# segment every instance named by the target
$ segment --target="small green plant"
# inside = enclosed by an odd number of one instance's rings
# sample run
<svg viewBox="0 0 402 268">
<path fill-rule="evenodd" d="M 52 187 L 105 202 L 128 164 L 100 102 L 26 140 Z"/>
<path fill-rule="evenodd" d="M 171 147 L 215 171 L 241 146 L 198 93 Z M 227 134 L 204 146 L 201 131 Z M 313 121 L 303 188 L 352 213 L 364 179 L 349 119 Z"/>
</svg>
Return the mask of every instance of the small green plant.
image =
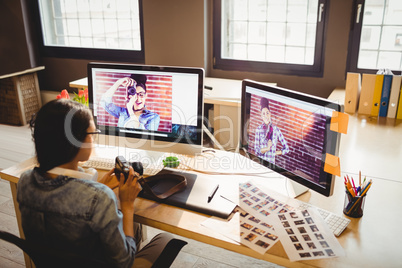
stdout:
<svg viewBox="0 0 402 268">
<path fill-rule="evenodd" d="M 167 159 L 163 160 L 163 163 L 164 167 L 168 167 L 175 168 L 179 166 L 180 162 L 178 158 L 177 157 L 169 156 L 171 157 L 167 157 L 165 158 Z"/>
</svg>

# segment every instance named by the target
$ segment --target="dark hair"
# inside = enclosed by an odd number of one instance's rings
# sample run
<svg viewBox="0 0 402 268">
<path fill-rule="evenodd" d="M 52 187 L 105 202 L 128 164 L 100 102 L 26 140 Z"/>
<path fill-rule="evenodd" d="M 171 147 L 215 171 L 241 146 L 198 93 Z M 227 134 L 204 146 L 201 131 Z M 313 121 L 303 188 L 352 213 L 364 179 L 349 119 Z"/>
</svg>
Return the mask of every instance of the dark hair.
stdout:
<svg viewBox="0 0 402 268">
<path fill-rule="evenodd" d="M 55 167 L 70 162 L 78 153 L 81 145 L 87 135 L 86 133 L 91 121 L 93 118 L 90 109 L 84 105 L 67 99 L 59 99 L 51 101 L 44 105 L 32 119 L 30 123 L 33 138 L 35 145 L 37 160 L 39 164 L 39 170 L 45 172 Z"/>
<path fill-rule="evenodd" d="M 132 79 L 136 81 L 136 87 L 140 86 L 141 87 L 145 90 L 145 92 L 147 91 L 146 87 L 147 77 L 146 75 L 140 74 L 133 74 L 129 77 Z M 127 96 L 132 95 L 134 94 L 129 94 L 129 92 L 127 92 Z M 134 92 L 136 92 L 135 90 Z"/>
<path fill-rule="evenodd" d="M 261 109 L 266 108 L 270 111 L 269 104 L 268 98 L 267 100 L 265 97 L 262 97 L 260 100 L 260 110 L 263 110 Z"/>
</svg>

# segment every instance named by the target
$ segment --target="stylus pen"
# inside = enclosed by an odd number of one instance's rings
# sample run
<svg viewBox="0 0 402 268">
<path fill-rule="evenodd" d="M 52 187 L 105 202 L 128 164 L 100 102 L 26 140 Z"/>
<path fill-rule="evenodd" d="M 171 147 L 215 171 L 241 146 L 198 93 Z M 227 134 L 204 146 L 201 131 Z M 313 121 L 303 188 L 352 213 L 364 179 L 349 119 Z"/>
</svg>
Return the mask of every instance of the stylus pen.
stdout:
<svg viewBox="0 0 402 268">
<path fill-rule="evenodd" d="M 208 197 L 208 202 L 207 200 L 208 204 L 213 198 L 215 194 L 219 187 L 219 184 L 215 186 L 215 187 Z"/>
</svg>

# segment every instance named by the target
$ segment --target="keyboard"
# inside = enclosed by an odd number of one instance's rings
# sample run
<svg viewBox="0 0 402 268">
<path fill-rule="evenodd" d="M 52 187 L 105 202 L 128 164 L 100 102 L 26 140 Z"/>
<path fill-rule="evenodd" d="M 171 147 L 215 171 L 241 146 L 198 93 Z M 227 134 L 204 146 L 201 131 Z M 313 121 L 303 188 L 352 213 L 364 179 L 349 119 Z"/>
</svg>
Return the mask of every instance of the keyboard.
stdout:
<svg viewBox="0 0 402 268">
<path fill-rule="evenodd" d="M 323 209 L 312 205 L 308 203 L 303 202 L 299 200 L 297 200 L 300 204 L 301 205 L 297 208 L 301 210 L 308 208 L 313 207 L 317 210 L 335 236 L 339 236 L 346 228 L 350 222 L 350 219 L 345 218 Z"/>
<path fill-rule="evenodd" d="M 110 170 L 115 167 L 115 159 L 107 158 L 95 157 L 91 157 L 90 159 L 85 162 L 82 166 L 84 168 L 91 168 L 103 170 Z M 164 166 L 159 167 L 159 166 L 143 164 L 144 172 L 143 170 L 143 175 L 147 176 L 151 176 L 157 174 L 163 167 Z"/>
</svg>

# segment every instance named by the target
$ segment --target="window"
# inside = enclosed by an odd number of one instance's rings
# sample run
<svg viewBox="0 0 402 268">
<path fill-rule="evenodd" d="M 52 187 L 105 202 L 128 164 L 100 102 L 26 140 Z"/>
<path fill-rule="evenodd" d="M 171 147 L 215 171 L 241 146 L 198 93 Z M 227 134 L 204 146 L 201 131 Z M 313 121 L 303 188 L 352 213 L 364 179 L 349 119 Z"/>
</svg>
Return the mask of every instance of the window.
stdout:
<svg viewBox="0 0 402 268">
<path fill-rule="evenodd" d="M 143 50 L 141 14 L 140 9 L 141 1 L 121 0 L 47 0 L 38 0 L 38 6 L 41 30 L 43 41 L 43 52 L 48 56 L 101 59 L 106 60 L 124 60 L 143 59 L 144 55 Z"/>
<path fill-rule="evenodd" d="M 214 68 L 229 70 L 235 70 L 317 76 L 322 76 L 325 14 L 326 0 L 214 0 Z"/>
<path fill-rule="evenodd" d="M 354 72 L 376 73 L 380 69 L 388 69 L 392 70 L 394 74 L 399 74 L 402 67 L 402 1 L 398 0 L 357 0 L 353 18 L 353 25 L 350 45 L 349 64 L 349 71 Z"/>
</svg>

